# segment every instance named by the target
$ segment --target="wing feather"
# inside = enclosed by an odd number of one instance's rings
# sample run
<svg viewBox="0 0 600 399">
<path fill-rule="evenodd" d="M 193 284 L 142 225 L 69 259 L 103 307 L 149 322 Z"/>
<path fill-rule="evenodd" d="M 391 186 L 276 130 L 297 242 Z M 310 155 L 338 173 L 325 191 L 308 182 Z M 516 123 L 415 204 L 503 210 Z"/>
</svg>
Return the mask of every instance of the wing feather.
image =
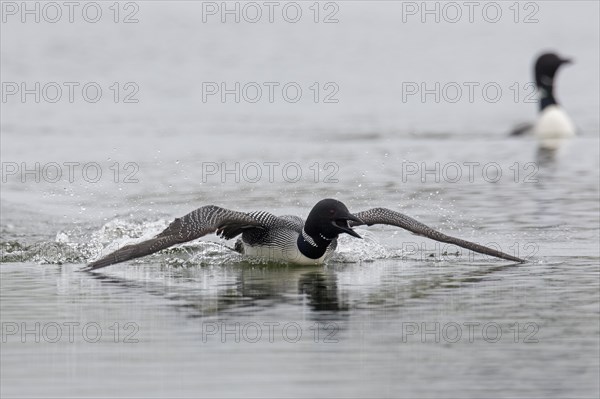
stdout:
<svg viewBox="0 0 600 399">
<path fill-rule="evenodd" d="M 384 208 L 375 208 L 354 214 L 359 219 L 364 223 L 350 222 L 351 226 L 382 224 L 400 227 L 418 235 L 442 242 L 456 245 L 479 253 L 517 262 L 525 263 L 525 260 L 482 245 L 450 236 L 440 232 L 406 215 Z"/>
<path fill-rule="evenodd" d="M 233 238 L 248 229 L 266 228 L 257 219 L 248 214 L 209 205 L 197 209 L 181 218 L 176 219 L 163 231 L 153 238 L 139 243 L 125 246 L 104 257 L 89 264 L 85 270 L 89 271 L 99 269 L 113 264 L 148 255 L 177 244 L 184 243 L 214 232 L 227 239 Z"/>
</svg>

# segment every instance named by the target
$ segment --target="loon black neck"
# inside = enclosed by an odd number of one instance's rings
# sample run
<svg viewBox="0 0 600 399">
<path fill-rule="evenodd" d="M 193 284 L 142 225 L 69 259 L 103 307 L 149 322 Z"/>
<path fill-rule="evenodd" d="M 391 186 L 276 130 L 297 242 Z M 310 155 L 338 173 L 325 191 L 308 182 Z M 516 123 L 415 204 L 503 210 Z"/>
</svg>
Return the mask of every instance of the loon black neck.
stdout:
<svg viewBox="0 0 600 399">
<path fill-rule="evenodd" d="M 556 105 L 557 103 L 553 93 L 553 85 L 542 85 L 538 88 L 540 95 L 540 111 L 543 111 L 547 107 L 551 105 Z"/>
<path fill-rule="evenodd" d="M 311 259 L 318 259 L 322 257 L 331 243 L 333 239 L 329 239 L 320 234 L 310 235 L 303 230 L 303 232 L 299 236 L 297 240 L 298 249 L 303 255 Z M 306 234 L 307 238 L 304 238 Z"/>
</svg>

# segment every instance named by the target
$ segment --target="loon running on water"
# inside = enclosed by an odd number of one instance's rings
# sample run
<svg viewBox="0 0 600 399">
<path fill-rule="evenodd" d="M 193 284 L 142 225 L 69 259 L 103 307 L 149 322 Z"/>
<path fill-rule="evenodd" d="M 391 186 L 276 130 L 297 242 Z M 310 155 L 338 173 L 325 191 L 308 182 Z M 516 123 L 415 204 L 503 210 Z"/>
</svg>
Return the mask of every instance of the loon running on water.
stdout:
<svg viewBox="0 0 600 399">
<path fill-rule="evenodd" d="M 471 242 L 445 235 L 403 214 L 383 208 L 375 208 L 352 215 L 344 204 L 334 199 L 323 199 L 312 208 L 305 222 L 297 216 L 277 216 L 261 211 L 245 213 L 230 210 L 211 205 L 202 207 L 180 218 L 175 219 L 165 230 L 153 238 L 137 244 L 128 245 L 104 257 L 89 264 L 86 270 L 96 270 L 113 264 L 148 255 L 171 246 L 193 240 L 213 232 L 229 240 L 241 234 L 241 238 L 236 242 L 235 250 L 243 254 L 264 259 L 306 265 L 324 263 L 333 253 L 336 248 L 338 235 L 344 233 L 361 238 L 352 228 L 354 226 L 384 224 L 400 227 L 422 236 L 435 240 L 456 245 L 480 253 L 517 262 L 525 262 L 520 258 Z"/>
<path fill-rule="evenodd" d="M 575 136 L 575 128 L 570 118 L 557 102 L 554 93 L 554 86 L 555 76 L 560 66 L 571 63 L 571 59 L 561 58 L 553 53 L 545 53 L 538 57 L 534 68 L 534 72 L 539 95 L 539 107 L 540 112 L 537 120 L 533 127 L 533 132 L 539 142 L 540 148 L 548 150 L 556 150 L 564 140 Z M 511 134 L 516 135 L 521 134 L 530 129 L 532 125 L 528 125 L 517 129 Z"/>
</svg>

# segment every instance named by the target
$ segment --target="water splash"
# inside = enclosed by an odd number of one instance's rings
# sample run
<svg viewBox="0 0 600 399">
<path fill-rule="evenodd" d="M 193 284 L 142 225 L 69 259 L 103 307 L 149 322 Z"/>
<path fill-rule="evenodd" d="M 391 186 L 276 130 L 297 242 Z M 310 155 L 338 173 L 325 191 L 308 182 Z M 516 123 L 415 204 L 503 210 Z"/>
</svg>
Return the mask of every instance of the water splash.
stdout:
<svg viewBox="0 0 600 399">
<path fill-rule="evenodd" d="M 386 259 L 398 257 L 404 255 L 403 250 L 388 250 L 377 241 L 374 234 L 366 230 L 359 229 L 355 229 L 363 239 L 359 240 L 344 234 L 338 237 L 338 247 L 332 258 L 332 262 L 347 263 L 372 262 L 378 259 Z"/>
<path fill-rule="evenodd" d="M 26 245 L 16 241 L 0 242 L 0 255 L 3 262 L 32 262 L 43 264 L 87 263 L 129 244 L 151 238 L 160 232 L 168 225 L 168 221 L 164 220 L 135 222 L 121 219 L 114 219 L 106 223 L 98 230 L 85 234 L 79 230 L 59 231 L 53 241 L 42 242 L 31 245 Z M 169 267 L 186 267 L 246 263 L 254 265 L 269 264 L 273 261 L 244 257 L 233 250 L 226 242 L 196 241 L 179 245 L 148 256 L 143 259 L 155 259 Z M 364 230 L 358 230 L 364 239 L 360 240 L 346 235 L 341 235 L 338 240 L 338 248 L 330 261 L 337 263 L 348 263 L 371 262 L 380 259 L 398 258 L 404 255 L 403 250 L 389 250 L 379 244 L 374 234 Z M 133 262 L 144 262 L 144 260 L 134 260 Z"/>
</svg>

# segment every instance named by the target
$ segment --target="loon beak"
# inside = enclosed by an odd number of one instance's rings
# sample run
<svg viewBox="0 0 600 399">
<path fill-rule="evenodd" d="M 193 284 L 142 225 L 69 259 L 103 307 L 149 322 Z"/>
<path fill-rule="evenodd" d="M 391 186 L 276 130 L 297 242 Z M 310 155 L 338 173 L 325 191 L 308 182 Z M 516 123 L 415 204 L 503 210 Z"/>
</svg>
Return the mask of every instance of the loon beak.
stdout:
<svg viewBox="0 0 600 399">
<path fill-rule="evenodd" d="M 342 231 L 348 234 L 357 238 L 362 239 L 362 237 L 357 233 L 348 225 L 348 220 L 353 221 L 358 223 L 363 224 L 363 222 L 352 214 L 348 214 L 347 216 L 334 220 L 332 224 Z"/>
<path fill-rule="evenodd" d="M 564 58 L 566 59 L 561 59 L 561 64 L 569 64 L 573 63 L 573 60 L 569 58 Z"/>
</svg>

